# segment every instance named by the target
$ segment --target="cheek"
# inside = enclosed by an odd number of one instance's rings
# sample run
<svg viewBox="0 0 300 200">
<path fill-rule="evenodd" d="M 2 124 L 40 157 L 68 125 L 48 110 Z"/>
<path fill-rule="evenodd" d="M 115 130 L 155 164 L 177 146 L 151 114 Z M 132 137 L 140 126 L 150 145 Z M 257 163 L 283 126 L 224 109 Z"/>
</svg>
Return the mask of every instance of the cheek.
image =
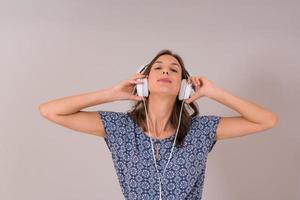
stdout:
<svg viewBox="0 0 300 200">
<path fill-rule="evenodd" d="M 154 87 L 156 86 L 156 81 L 154 77 L 155 76 L 151 76 L 151 78 L 149 75 L 148 80 L 148 88 L 151 87 L 155 86 Z"/>
<path fill-rule="evenodd" d="M 153 71 L 149 73 L 148 78 L 148 84 L 151 84 L 156 82 L 159 77 L 159 75 L 158 75 L 154 72 Z"/>
</svg>

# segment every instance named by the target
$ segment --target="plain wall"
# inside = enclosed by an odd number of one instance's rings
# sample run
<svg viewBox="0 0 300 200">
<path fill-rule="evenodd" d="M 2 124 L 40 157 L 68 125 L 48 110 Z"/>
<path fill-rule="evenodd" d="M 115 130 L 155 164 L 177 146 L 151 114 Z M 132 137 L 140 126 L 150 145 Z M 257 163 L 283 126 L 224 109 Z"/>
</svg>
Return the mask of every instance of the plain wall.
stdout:
<svg viewBox="0 0 300 200">
<path fill-rule="evenodd" d="M 291 0 L 205 1 L 140 1 L 112 1 L 54 0 L 44 1 L 33 0 L 21 1 L 0 1 L 0 55 L 1 77 L 0 81 L 1 101 L 0 164 L 0 200 L 70 200 L 123 199 L 111 157 L 103 138 L 73 131 L 51 122 L 42 117 L 38 110 L 38 104 L 57 98 L 93 91 L 112 86 L 134 74 L 140 65 L 147 63 L 162 49 L 169 49 L 181 55 L 191 74 L 199 76 L 205 76 L 215 84 L 238 96 L 246 99 L 271 110 L 279 116 L 279 123 L 272 129 L 242 137 L 218 141 L 209 155 L 204 186 L 203 199 L 208 200 L 296 200 L 300 199 L 300 142 L 299 123 L 300 81 L 299 77 L 300 27 L 300 2 Z M 240 114 L 208 98 L 204 97 L 197 100 L 201 114 L 213 114 L 223 116 L 232 116 Z M 101 110 L 124 111 L 130 109 L 131 101 L 118 101 L 91 107 L 84 110 Z"/>
</svg>

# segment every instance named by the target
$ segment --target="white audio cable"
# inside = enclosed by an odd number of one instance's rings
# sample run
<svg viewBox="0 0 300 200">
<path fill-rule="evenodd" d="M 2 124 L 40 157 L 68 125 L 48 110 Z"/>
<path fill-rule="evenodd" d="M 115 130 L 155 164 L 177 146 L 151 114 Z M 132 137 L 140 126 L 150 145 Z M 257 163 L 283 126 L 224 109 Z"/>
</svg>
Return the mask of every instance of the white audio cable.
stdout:
<svg viewBox="0 0 300 200">
<path fill-rule="evenodd" d="M 182 100 L 181 108 L 179 118 L 179 123 L 176 132 L 175 138 L 173 142 L 173 144 L 171 150 L 170 157 L 169 155 L 168 161 L 163 171 L 163 173 L 162 178 L 161 177 L 157 167 L 155 156 L 154 149 L 153 141 L 152 140 L 150 131 L 149 126 L 148 115 L 145 103 L 145 100 L 143 99 L 144 106 L 146 114 L 147 120 L 148 131 L 150 135 L 150 139 L 152 147 L 153 157 L 155 165 L 156 170 L 159 176 L 159 182 L 160 196 L 159 200 L 162 200 L 162 183 L 161 179 L 165 176 L 164 175 L 165 171 L 170 160 L 172 155 L 176 140 L 179 127 L 180 126 L 181 118 L 182 111 L 184 100 Z"/>
</svg>

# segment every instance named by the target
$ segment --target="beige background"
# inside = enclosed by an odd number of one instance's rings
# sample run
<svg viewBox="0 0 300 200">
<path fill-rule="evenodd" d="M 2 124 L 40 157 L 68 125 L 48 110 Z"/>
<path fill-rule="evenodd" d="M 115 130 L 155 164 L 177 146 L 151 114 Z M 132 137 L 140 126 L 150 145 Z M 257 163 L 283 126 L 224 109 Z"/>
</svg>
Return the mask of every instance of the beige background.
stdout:
<svg viewBox="0 0 300 200">
<path fill-rule="evenodd" d="M 300 22 L 299 1 L 286 0 L 210 1 L 140 1 L 91 1 L 67 0 L 45 1 L 32 0 L 22 1 L 0 1 L 0 20 L 1 112 L 0 153 L 0 200 L 71 200 L 122 199 L 121 191 L 109 152 L 102 138 L 73 131 L 48 121 L 40 116 L 37 108 L 40 103 L 57 98 L 92 91 L 111 86 L 132 75 L 140 65 L 149 62 L 160 49 L 168 48 L 181 55 L 193 75 L 204 75 L 220 87 L 224 88 L 234 94 L 266 107 L 278 114 L 280 120 L 278 125 L 272 129 L 248 136 L 218 141 L 209 156 L 203 196 L 204 200 L 300 200 L 300 157 L 299 108 Z M 201 114 L 214 114 L 222 116 L 228 116 L 240 114 L 222 105 L 205 97 L 198 100 Z M 125 111 L 129 109 L 130 101 L 118 101 L 89 108 L 85 110 L 102 110 Z"/>
</svg>

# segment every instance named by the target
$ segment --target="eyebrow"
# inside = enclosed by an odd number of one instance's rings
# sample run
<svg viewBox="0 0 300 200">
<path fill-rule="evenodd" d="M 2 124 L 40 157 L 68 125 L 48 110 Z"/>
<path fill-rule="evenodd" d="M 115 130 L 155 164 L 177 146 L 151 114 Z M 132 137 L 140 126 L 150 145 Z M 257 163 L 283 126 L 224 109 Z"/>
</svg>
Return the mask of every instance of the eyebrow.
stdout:
<svg viewBox="0 0 300 200">
<path fill-rule="evenodd" d="M 177 63 L 173 62 L 172 61 L 171 65 L 175 65 L 179 67 L 179 65 Z M 159 63 L 164 63 L 161 61 L 156 61 L 152 64 Z"/>
</svg>

